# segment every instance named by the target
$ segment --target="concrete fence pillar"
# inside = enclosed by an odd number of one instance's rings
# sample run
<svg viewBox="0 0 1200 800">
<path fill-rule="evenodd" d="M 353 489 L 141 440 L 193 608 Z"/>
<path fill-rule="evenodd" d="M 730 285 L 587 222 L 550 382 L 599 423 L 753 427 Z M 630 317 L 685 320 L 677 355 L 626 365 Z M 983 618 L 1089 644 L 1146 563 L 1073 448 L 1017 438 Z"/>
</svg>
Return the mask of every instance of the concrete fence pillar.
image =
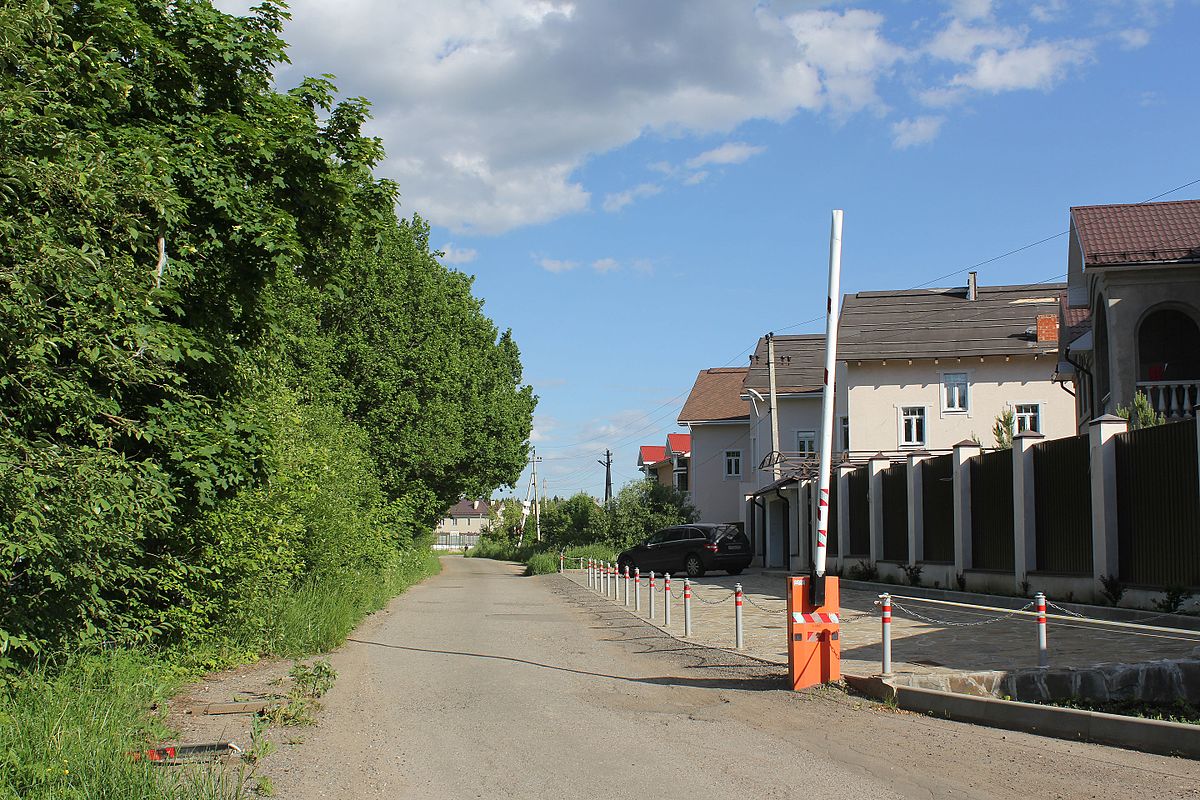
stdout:
<svg viewBox="0 0 1200 800">
<path fill-rule="evenodd" d="M 924 560 L 923 535 L 923 490 L 921 462 L 930 457 L 929 452 L 921 451 L 910 453 L 907 458 L 906 475 L 907 479 L 908 545 L 908 562 L 910 566 Z"/>
<path fill-rule="evenodd" d="M 868 463 L 869 484 L 868 493 L 870 540 L 870 559 L 872 563 L 876 563 L 883 558 L 883 533 L 884 529 L 883 506 L 882 473 L 890 464 L 890 459 L 880 453 L 871 457 Z"/>
<path fill-rule="evenodd" d="M 961 573 L 972 566 L 972 524 L 970 466 L 969 459 L 980 454 L 981 446 L 973 440 L 964 440 L 953 447 L 952 468 L 954 511 L 954 567 L 956 574 Z"/>
<path fill-rule="evenodd" d="M 1110 413 L 1093 420 L 1089 425 L 1093 561 L 1093 575 L 1096 581 L 1107 575 L 1119 575 L 1119 545 L 1115 443 L 1114 438 L 1117 434 L 1128 430 L 1128 421 Z"/>
<path fill-rule="evenodd" d="M 850 518 L 849 479 L 850 475 L 855 469 L 854 465 L 847 463 L 840 463 L 836 469 L 838 514 L 837 527 L 839 562 L 843 565 L 848 564 Z"/>
<path fill-rule="evenodd" d="M 1027 430 L 1014 435 L 1012 446 L 1013 472 L 1014 567 L 1014 588 L 1019 591 L 1021 582 L 1026 580 L 1027 573 L 1036 570 L 1036 496 L 1033 446 L 1045 438 L 1043 434 Z M 1044 498 L 1043 502 L 1053 502 L 1053 498 Z"/>
</svg>

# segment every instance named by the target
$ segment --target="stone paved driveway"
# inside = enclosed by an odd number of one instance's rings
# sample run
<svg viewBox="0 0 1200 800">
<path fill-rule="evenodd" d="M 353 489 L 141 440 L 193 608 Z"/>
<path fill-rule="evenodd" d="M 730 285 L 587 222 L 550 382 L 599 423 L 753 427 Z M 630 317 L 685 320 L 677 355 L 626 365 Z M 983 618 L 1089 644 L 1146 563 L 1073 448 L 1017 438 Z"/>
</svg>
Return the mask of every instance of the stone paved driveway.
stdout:
<svg viewBox="0 0 1200 800">
<path fill-rule="evenodd" d="M 893 671 L 899 673 L 934 673 L 968 670 L 1004 670 L 1037 666 L 1036 624 L 1032 616 L 1014 616 L 1002 620 L 1003 613 L 951 608 L 914 599 L 895 601 L 893 616 Z M 715 574 L 693 581 L 693 642 L 730 649 L 734 648 L 734 584 L 741 581 L 746 600 L 743 610 L 745 653 L 763 660 L 786 664 L 786 575 L 749 571 L 737 577 Z M 1185 634 L 1142 632 L 1090 624 L 1052 620 L 1047 624 L 1051 666 L 1082 666 L 1105 662 L 1135 662 L 1185 656 L 1200 645 L 1200 632 Z M 880 672 L 881 628 L 875 593 L 842 588 L 842 672 L 867 676 Z M 681 638 L 683 634 L 682 578 L 672 578 L 672 621 L 669 629 L 664 625 L 661 575 L 658 580 L 654 624 Z M 647 580 L 643 575 L 641 618 L 648 619 Z M 586 572 L 569 571 L 565 577 L 587 586 Z M 1168 627 L 1170 623 L 1153 619 L 1150 623 Z M 624 590 L 615 604 L 624 606 Z M 904 587 L 896 586 L 895 593 L 903 595 Z M 635 613 L 631 595 L 629 611 Z"/>
</svg>

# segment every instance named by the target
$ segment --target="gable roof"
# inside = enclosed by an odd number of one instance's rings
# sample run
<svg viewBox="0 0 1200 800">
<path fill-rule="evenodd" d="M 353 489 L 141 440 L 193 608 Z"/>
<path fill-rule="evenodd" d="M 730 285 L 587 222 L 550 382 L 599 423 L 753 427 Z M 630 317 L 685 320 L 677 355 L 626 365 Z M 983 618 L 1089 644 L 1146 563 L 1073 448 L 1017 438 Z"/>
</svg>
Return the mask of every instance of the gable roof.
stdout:
<svg viewBox="0 0 1200 800">
<path fill-rule="evenodd" d="M 825 337 L 821 334 L 804 335 L 778 335 L 774 337 L 776 361 L 776 387 L 778 393 L 791 393 L 819 391 L 823 389 L 824 377 Z M 744 384 L 744 388 L 752 388 L 762 393 L 770 389 L 767 337 L 761 337 L 756 346 Z"/>
<path fill-rule="evenodd" d="M 1065 283 L 1014 286 L 979 286 L 976 300 L 966 300 L 966 288 L 865 292 L 845 296 L 839 325 L 838 360 L 876 360 L 890 358 L 925 358 L 1049 353 L 1058 349 L 1057 342 L 1036 342 L 1036 317 L 1046 314 L 1059 315 L 1059 298 Z"/>
<path fill-rule="evenodd" d="M 453 517 L 464 518 L 487 517 L 490 509 L 490 501 L 485 499 L 475 500 L 464 498 L 454 505 L 446 512 L 445 517 L 449 518 Z"/>
<path fill-rule="evenodd" d="M 691 438 L 690 434 L 680 433 L 669 433 L 667 437 L 668 446 L 670 450 L 670 454 L 690 455 L 691 451 Z"/>
<path fill-rule="evenodd" d="M 678 418 L 679 423 L 691 423 L 709 421 L 748 420 L 750 408 L 748 400 L 742 399 L 742 386 L 749 369 L 744 368 L 711 368 L 700 372 Z"/>
<path fill-rule="evenodd" d="M 644 445 L 640 447 L 639 454 L 638 466 L 650 466 L 661 463 L 667 459 L 667 455 L 665 446 L 658 446 Z"/>
<path fill-rule="evenodd" d="M 1200 199 L 1140 204 L 1071 207 L 1072 226 L 1083 253 L 1085 267 L 1157 262 L 1200 261 Z"/>
</svg>

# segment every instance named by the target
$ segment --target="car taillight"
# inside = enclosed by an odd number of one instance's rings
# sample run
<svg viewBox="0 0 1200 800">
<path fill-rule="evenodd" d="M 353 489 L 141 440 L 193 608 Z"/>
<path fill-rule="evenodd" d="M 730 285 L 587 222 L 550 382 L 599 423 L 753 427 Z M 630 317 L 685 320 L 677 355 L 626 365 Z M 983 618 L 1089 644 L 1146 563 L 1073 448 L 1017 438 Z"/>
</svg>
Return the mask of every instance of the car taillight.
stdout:
<svg viewBox="0 0 1200 800">
<path fill-rule="evenodd" d="M 707 543 L 705 547 L 709 551 L 714 553 L 718 552 L 718 545 L 715 543 Z"/>
</svg>

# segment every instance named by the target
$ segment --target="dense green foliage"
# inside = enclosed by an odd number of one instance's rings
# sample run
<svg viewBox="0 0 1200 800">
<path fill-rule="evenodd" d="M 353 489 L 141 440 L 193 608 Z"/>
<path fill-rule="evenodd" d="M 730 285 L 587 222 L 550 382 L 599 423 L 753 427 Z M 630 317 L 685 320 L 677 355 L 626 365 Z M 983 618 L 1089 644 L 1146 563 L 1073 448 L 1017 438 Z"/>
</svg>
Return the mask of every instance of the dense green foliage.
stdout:
<svg viewBox="0 0 1200 800">
<path fill-rule="evenodd" d="M 436 519 L 462 495 L 479 496 L 516 479 L 525 461 L 534 397 L 523 385 L 517 346 L 484 316 L 467 277 L 444 268 L 430 249 L 425 222 L 395 217 L 396 186 L 371 174 L 383 154 L 381 143 L 360 133 L 368 108 L 361 98 L 336 103 L 329 79 L 309 79 L 287 93 L 271 89 L 271 70 L 284 56 L 282 5 L 268 1 L 244 19 L 219 13 L 207 0 L 14 0 L 0 7 L 0 463 L 0 659 L 9 663 L 103 643 L 199 646 L 213 640 L 248 649 L 286 649 L 278 632 L 281 599 L 349 592 L 349 617 L 380 602 L 378 594 L 352 588 L 406 571 Z M 303 648 L 337 641 L 336 626 L 304 638 Z"/>
</svg>

